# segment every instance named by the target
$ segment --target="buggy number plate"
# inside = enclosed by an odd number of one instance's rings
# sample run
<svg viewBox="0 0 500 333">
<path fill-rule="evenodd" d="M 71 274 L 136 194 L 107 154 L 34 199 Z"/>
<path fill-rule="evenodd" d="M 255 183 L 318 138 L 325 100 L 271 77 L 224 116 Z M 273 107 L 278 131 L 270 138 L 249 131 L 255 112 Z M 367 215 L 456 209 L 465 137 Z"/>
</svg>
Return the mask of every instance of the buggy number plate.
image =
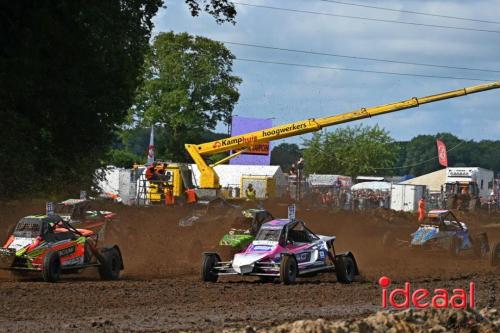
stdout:
<svg viewBox="0 0 500 333">
<path fill-rule="evenodd" d="M 75 246 L 71 246 L 73 247 L 66 248 L 59 251 L 59 255 L 62 257 L 70 255 L 74 253 L 76 249 L 76 247 Z"/>
</svg>

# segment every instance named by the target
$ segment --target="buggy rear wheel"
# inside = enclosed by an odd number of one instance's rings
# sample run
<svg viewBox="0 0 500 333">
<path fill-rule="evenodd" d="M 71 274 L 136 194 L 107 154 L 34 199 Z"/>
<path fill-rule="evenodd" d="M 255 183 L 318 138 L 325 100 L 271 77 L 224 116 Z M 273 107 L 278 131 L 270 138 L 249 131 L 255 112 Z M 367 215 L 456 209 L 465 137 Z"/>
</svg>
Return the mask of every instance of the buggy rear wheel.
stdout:
<svg viewBox="0 0 500 333">
<path fill-rule="evenodd" d="M 494 244 L 491 249 L 490 254 L 490 265 L 496 267 L 496 266 L 500 266 L 500 241 L 499 241 L 495 243 Z"/>
<path fill-rule="evenodd" d="M 100 264 L 98 268 L 100 277 L 103 280 L 116 280 L 120 277 L 120 272 L 123 266 L 122 258 L 120 253 L 115 246 L 111 248 L 102 249 L 100 254 L 104 260 Z"/>
<path fill-rule="evenodd" d="M 281 262 L 280 269 L 280 279 L 282 283 L 286 285 L 294 283 L 297 277 L 298 273 L 298 267 L 297 262 L 294 256 L 295 255 L 284 255 Z"/>
<path fill-rule="evenodd" d="M 52 282 L 52 283 L 56 282 L 60 279 L 61 265 L 59 253 L 55 251 L 50 251 L 45 255 L 42 268 L 42 276 L 45 282 Z"/>
<path fill-rule="evenodd" d="M 217 282 L 218 278 L 218 275 L 214 268 L 221 260 L 218 254 L 214 253 L 204 253 L 203 256 L 201 273 L 201 277 L 202 281 L 207 282 Z"/>
<path fill-rule="evenodd" d="M 354 281 L 356 273 L 356 268 L 355 264 L 353 260 L 350 256 L 338 256 L 335 261 L 335 270 L 338 282 L 348 284 Z"/>
</svg>

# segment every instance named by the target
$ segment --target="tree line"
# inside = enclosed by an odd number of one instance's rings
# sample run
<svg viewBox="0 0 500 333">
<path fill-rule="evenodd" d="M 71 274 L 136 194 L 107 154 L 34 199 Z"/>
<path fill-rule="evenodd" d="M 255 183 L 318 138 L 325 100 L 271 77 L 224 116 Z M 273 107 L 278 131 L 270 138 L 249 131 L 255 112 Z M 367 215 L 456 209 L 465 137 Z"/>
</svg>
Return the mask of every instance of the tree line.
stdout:
<svg viewBox="0 0 500 333">
<path fill-rule="evenodd" d="M 95 170 L 113 158 L 124 158 L 124 153 L 113 151 L 123 138 L 122 130 L 133 128 L 135 123 L 161 122 L 175 140 L 181 132 L 191 135 L 193 140 L 202 140 L 198 134 L 213 127 L 213 121 L 229 119 L 231 107 L 239 97 L 235 88 L 240 79 L 230 76 L 232 55 L 224 48 L 206 39 L 174 34 L 156 37 L 152 46 L 150 42 L 154 17 L 159 9 L 169 4 L 161 0 L 118 0 L 89 2 L 80 0 L 38 1 L 3 1 L 0 5 L 0 199 L 24 196 L 45 196 L 57 193 L 74 193 L 91 185 Z M 204 11 L 213 16 L 218 23 L 234 21 L 236 13 L 234 6 L 227 0 L 184 0 L 194 17 Z M 199 71 L 199 77 L 185 79 L 187 65 Z M 172 110 L 177 109 L 187 116 L 181 120 Z M 166 69 L 162 60 L 169 60 L 174 64 Z M 166 82 L 167 75 L 172 75 L 174 82 Z M 206 104 L 207 94 L 214 105 Z M 209 124 L 200 126 L 200 117 Z M 157 93 L 166 87 L 171 90 Z M 213 78 L 206 84 L 207 77 Z"/>
<path fill-rule="evenodd" d="M 450 133 L 438 133 L 434 135 L 419 135 L 408 141 L 395 141 L 388 132 L 376 126 L 372 127 L 355 126 L 337 129 L 331 132 L 315 133 L 311 139 L 305 140 L 302 148 L 295 144 L 284 143 L 274 147 L 271 157 L 271 163 L 280 165 L 285 172 L 289 170 L 290 166 L 302 155 L 306 161 L 306 171 L 309 173 L 350 175 L 354 177 L 358 175 L 402 176 L 407 175 L 418 176 L 438 170 L 443 167 L 438 164 L 436 140 L 441 139 L 447 145 L 448 155 L 448 163 L 450 167 L 474 166 L 493 170 L 497 175 L 500 171 L 500 141 L 486 140 L 477 141 L 461 139 Z"/>
<path fill-rule="evenodd" d="M 239 99 L 238 87 L 243 80 L 232 73 L 234 55 L 221 43 L 202 37 L 182 33 L 164 32 L 152 37 L 153 19 L 159 9 L 168 5 L 168 0 L 119 0 L 92 2 L 79 0 L 41 1 L 4 1 L 0 6 L 0 154 L 0 199 L 26 196 L 30 197 L 72 193 L 91 186 L 96 169 L 109 164 L 126 167 L 145 162 L 150 126 L 156 126 L 156 154 L 161 159 L 182 162 L 191 161 L 184 149 L 184 143 L 199 143 L 219 139 L 228 135 L 213 132 L 218 123 L 230 123 L 233 110 Z M 406 174 L 419 175 L 437 169 L 435 138 L 442 138 L 451 149 L 449 159 L 451 166 L 468 165 L 500 170 L 500 141 L 464 141 L 449 133 L 418 136 L 408 142 L 395 142 L 383 128 L 355 126 L 315 134 L 300 147 L 294 144 L 281 144 L 272 149 L 272 163 L 281 165 L 285 172 L 301 155 L 306 158 L 306 172 L 347 174 L 353 176 L 360 174 Z M 235 23 L 236 10 L 229 0 L 184 0 L 194 17 L 204 11 L 212 15 L 217 23 Z M 211 156 L 211 163 L 223 156 Z"/>
</svg>

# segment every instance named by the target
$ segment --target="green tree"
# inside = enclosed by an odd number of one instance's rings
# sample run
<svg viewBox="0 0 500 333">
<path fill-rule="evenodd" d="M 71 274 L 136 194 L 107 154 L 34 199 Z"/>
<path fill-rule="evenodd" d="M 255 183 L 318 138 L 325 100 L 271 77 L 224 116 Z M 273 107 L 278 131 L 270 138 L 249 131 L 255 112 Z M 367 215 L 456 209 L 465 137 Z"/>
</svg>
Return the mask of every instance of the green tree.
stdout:
<svg viewBox="0 0 500 333">
<path fill-rule="evenodd" d="M 111 149 L 106 156 L 104 164 L 125 167 L 130 167 L 135 163 L 142 164 L 146 162 L 147 156 L 147 150 L 150 138 L 150 127 L 136 127 L 134 128 L 129 128 L 117 131 L 115 139 Z M 170 148 L 174 143 L 169 133 L 168 129 L 160 127 L 155 129 L 155 156 L 157 160 L 168 161 L 170 160 L 177 161 Z M 217 140 L 228 136 L 225 134 L 206 131 L 200 134 L 201 141 L 206 142 Z M 227 154 L 214 156 L 211 160 L 212 163 L 223 157 L 227 156 Z"/>
<path fill-rule="evenodd" d="M 332 132 L 315 133 L 311 139 L 305 141 L 304 159 L 307 173 L 338 174 L 342 174 L 354 177 L 363 174 L 386 174 L 385 170 L 380 170 L 380 168 L 389 168 L 393 166 L 397 158 L 397 151 L 394 149 L 393 140 L 386 131 L 377 126 L 371 127 L 365 126 L 361 126 L 339 128 Z"/>
<path fill-rule="evenodd" d="M 293 163 L 297 162 L 301 155 L 301 150 L 297 144 L 281 143 L 273 148 L 271 154 L 271 165 L 279 165 L 284 172 L 288 172 L 290 168 Z"/>
<path fill-rule="evenodd" d="M 163 0 L 80 1 L 76 0 L 42 1 L 3 1 L 0 7 L 0 132 L 0 155 L 2 159 L 0 166 L 0 199 L 25 194 L 32 196 L 42 192 L 74 192 L 91 183 L 95 168 L 99 167 L 112 141 L 115 130 L 123 123 L 142 78 L 144 54 L 148 51 L 153 24 L 152 18 L 163 4 Z M 202 10 L 207 11 L 220 23 L 226 20 L 233 22 L 236 12 L 233 5 L 224 0 L 185 0 L 195 16 Z"/>
<path fill-rule="evenodd" d="M 179 160 L 186 160 L 187 156 L 184 149 L 184 143 L 189 142 L 195 143 L 200 142 L 202 133 L 207 130 L 213 130 L 219 122 L 229 122 L 234 106 L 240 97 L 237 88 L 241 81 L 239 77 L 231 75 L 234 56 L 223 44 L 203 37 L 195 37 L 185 33 L 177 34 L 171 32 L 158 34 L 155 38 L 146 61 L 144 84 L 139 90 L 135 104 L 131 110 L 132 118 L 144 125 L 156 124 L 164 128 L 169 138 L 169 143 L 167 147 L 172 159 Z"/>
<path fill-rule="evenodd" d="M 205 11 L 212 15 L 216 20 L 217 23 L 222 23 L 226 21 L 230 22 L 235 23 L 234 19 L 236 15 L 236 11 L 234 5 L 228 0 L 184 0 L 189 7 L 193 16 L 198 16 L 201 11 Z"/>
<path fill-rule="evenodd" d="M 448 152 L 448 164 L 450 167 L 469 166 L 477 166 L 482 167 L 496 171 L 500 170 L 500 154 L 498 154 L 500 147 L 500 141 L 483 140 L 479 142 L 463 140 L 450 133 L 438 133 L 435 135 L 419 135 L 407 142 L 399 143 L 403 148 L 397 163 L 397 165 L 404 166 L 400 169 L 400 174 L 411 174 L 417 176 L 438 170 L 443 167 L 438 164 L 437 154 L 436 139 L 440 139 L 446 144 Z"/>
</svg>

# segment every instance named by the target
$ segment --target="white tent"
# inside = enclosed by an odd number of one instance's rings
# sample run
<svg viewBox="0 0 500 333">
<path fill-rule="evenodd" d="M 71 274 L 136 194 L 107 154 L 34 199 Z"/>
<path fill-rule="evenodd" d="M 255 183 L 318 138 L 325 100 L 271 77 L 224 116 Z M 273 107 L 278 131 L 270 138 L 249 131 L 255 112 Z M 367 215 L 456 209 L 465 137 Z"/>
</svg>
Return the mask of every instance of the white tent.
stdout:
<svg viewBox="0 0 500 333">
<path fill-rule="evenodd" d="M 358 190 L 375 190 L 390 191 L 391 189 L 391 183 L 387 182 L 375 181 L 371 181 L 369 182 L 364 182 L 356 184 L 351 187 L 351 190 L 355 191 Z"/>
<path fill-rule="evenodd" d="M 446 181 L 446 169 L 441 169 L 412 179 L 401 182 L 400 184 L 421 185 L 425 185 L 430 192 L 441 192 L 441 187 Z"/>
<path fill-rule="evenodd" d="M 340 179 L 341 182 L 343 187 L 347 187 L 352 185 L 352 181 L 351 177 L 341 175 L 321 174 L 310 174 L 308 177 L 308 181 L 310 186 L 334 186 L 339 179 Z"/>
</svg>

